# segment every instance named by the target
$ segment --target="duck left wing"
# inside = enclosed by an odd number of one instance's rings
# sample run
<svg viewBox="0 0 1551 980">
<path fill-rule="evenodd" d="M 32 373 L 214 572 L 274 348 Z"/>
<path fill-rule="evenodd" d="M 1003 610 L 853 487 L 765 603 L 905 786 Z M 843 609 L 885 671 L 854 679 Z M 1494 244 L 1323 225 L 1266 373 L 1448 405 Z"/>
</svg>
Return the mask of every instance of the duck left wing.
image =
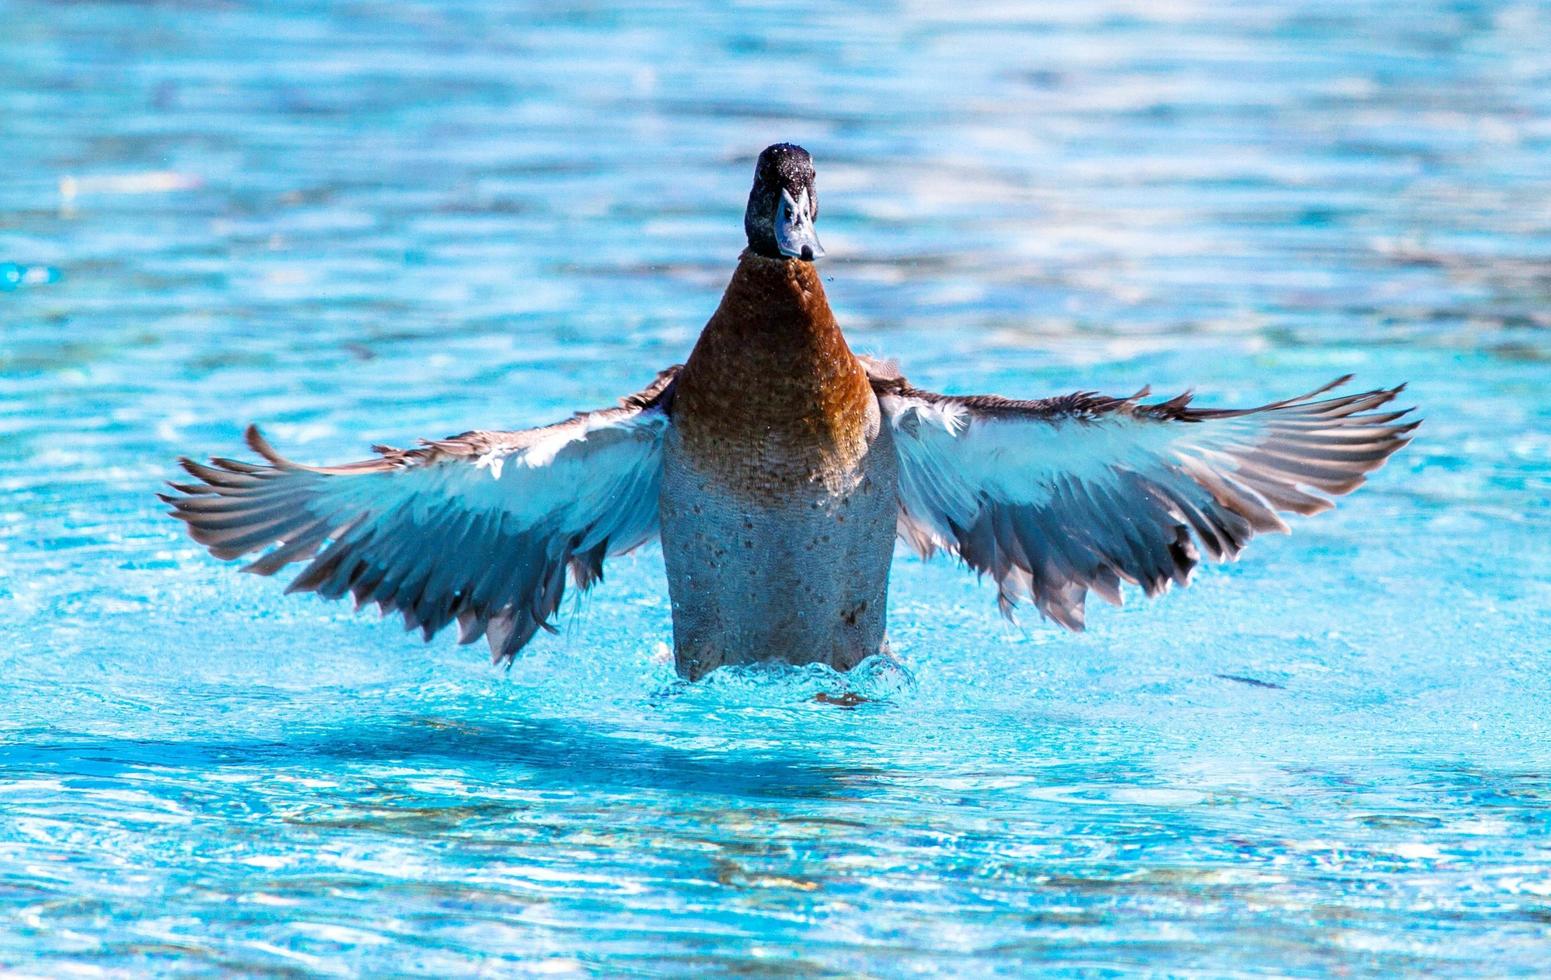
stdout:
<svg viewBox="0 0 1551 980">
<path fill-rule="evenodd" d="M 207 465 L 183 458 L 179 463 L 199 482 L 171 485 L 177 493 L 160 495 L 197 541 L 223 561 L 264 551 L 243 570 L 269 575 L 292 563 L 308 563 L 286 591 L 312 591 L 332 600 L 350 593 L 358 606 L 376 602 L 384 613 L 401 611 L 407 628 L 419 628 L 427 639 L 456 618 L 462 644 L 486 635 L 495 661 L 508 661 L 541 628 L 547 629 L 564 593 L 566 571 L 584 591 L 602 577 L 602 560 L 640 546 L 657 534 L 662 445 L 677 366 L 615 408 L 582 413 L 552 426 L 511 432 L 472 431 L 407 450 L 377 447 L 378 458 L 344 465 L 307 467 L 284 458 L 251 426 L 246 441 L 264 463 L 215 458 Z"/>
<path fill-rule="evenodd" d="M 953 397 L 915 389 L 884 364 L 864 359 L 884 416 L 893 427 L 900 464 L 900 534 L 923 555 L 946 549 L 998 583 L 1000 608 L 1008 615 L 1019 598 L 1029 598 L 1043 615 L 1072 630 L 1082 629 L 1087 591 L 1119 605 L 1121 581 L 1139 585 L 1151 597 L 1174 583 L 1185 585 L 1202 549 L 1215 561 L 1233 560 L 1256 532 L 1289 530 L 1278 513 L 1314 514 L 1334 506 L 1329 497 L 1349 493 L 1407 441 L 1417 422 L 1401 421 L 1407 411 L 1382 410 L 1402 388 L 1320 398 L 1347 378 L 1300 397 L 1242 410 L 1194 409 L 1188 393 L 1167 401 L 1143 404 L 1146 391 L 1127 399 L 1085 393 L 1025 402 L 991 396 Z"/>
</svg>

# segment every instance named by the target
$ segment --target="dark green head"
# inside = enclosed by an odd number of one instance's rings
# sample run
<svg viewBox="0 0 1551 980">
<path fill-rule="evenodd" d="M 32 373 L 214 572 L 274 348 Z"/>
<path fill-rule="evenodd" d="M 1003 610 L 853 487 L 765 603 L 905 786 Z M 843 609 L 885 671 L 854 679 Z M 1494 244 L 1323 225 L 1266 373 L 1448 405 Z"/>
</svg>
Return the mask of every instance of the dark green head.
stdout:
<svg viewBox="0 0 1551 980">
<path fill-rule="evenodd" d="M 810 262 L 825 255 L 814 228 L 818 208 L 813 161 L 808 152 L 796 144 L 780 143 L 766 148 L 758 159 L 744 220 L 749 247 L 757 253 L 770 258 L 786 257 Z"/>
</svg>

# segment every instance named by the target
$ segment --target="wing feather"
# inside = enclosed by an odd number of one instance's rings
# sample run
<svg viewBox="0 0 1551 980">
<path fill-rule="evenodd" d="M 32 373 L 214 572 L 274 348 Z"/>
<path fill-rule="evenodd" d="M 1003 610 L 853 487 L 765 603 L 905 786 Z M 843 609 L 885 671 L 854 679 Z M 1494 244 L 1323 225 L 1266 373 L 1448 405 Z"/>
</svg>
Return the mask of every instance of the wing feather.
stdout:
<svg viewBox="0 0 1551 980">
<path fill-rule="evenodd" d="M 476 431 L 428 442 L 411 451 L 378 446 L 376 458 L 335 466 L 307 466 L 285 458 L 253 426 L 246 441 L 263 464 L 217 457 L 206 463 L 179 461 L 196 482 L 170 484 L 173 493 L 161 495 L 196 540 L 222 560 L 257 555 L 243 570 L 269 576 L 294 563 L 303 566 L 286 591 L 312 591 L 330 600 L 352 595 L 358 608 L 369 603 L 402 615 L 406 629 L 419 629 L 427 639 L 456 620 L 462 644 L 486 636 L 496 661 L 509 660 L 540 629 L 554 629 L 550 621 L 565 593 L 567 571 L 583 591 L 601 579 L 604 558 L 633 549 L 656 535 L 661 446 L 676 367 L 661 373 L 652 385 L 610 409 L 580 414 L 553 426 L 509 432 Z"/>
<path fill-rule="evenodd" d="M 1120 582 L 1138 586 L 1149 596 L 1186 584 L 1202 553 L 1217 561 L 1234 560 L 1255 533 L 1289 531 L 1280 514 L 1312 515 L 1333 507 L 1332 497 L 1351 492 L 1408 440 L 1419 422 L 1402 420 L 1410 411 L 1382 410 L 1403 387 L 1324 397 L 1351 378 L 1347 376 L 1300 396 L 1249 409 L 1193 409 L 1189 392 L 1164 401 L 1143 404 L 1147 388 L 1127 399 L 1086 392 L 1029 402 L 992 396 L 953 397 L 915 389 L 889 365 L 863 358 L 883 411 L 894 429 L 900 461 L 900 535 L 924 556 L 946 549 L 998 583 L 998 604 L 1009 615 L 1019 599 L 1030 599 L 1044 616 L 1071 629 L 1082 629 L 1089 590 L 1117 606 L 1123 599 Z"/>
</svg>

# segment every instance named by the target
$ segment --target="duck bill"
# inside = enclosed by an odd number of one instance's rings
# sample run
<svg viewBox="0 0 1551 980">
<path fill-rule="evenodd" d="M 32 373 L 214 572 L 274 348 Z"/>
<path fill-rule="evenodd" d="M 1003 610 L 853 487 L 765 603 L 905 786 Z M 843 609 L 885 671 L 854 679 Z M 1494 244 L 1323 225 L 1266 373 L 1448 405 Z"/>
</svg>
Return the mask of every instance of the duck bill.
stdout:
<svg viewBox="0 0 1551 980">
<path fill-rule="evenodd" d="M 783 255 L 808 261 L 813 261 L 824 256 L 825 252 L 816 234 L 809 204 L 807 191 L 801 191 L 796 199 L 783 189 L 774 224 L 775 239 L 778 249 Z"/>
</svg>

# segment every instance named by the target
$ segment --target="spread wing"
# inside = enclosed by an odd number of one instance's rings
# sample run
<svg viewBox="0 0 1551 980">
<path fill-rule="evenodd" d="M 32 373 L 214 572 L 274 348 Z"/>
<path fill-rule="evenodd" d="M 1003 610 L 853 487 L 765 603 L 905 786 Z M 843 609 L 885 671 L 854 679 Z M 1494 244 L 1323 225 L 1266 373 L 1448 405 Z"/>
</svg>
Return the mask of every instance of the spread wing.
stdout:
<svg viewBox="0 0 1551 980">
<path fill-rule="evenodd" d="M 1329 497 L 1350 492 L 1406 442 L 1418 422 L 1402 422 L 1407 411 L 1382 410 L 1402 388 L 1319 399 L 1347 378 L 1300 397 L 1245 410 L 1193 409 L 1188 395 L 1144 405 L 1145 391 L 1127 400 L 1083 393 L 1032 402 L 986 396 L 952 397 L 916 389 L 881 363 L 865 361 L 884 415 L 894 428 L 900 463 L 900 531 L 922 555 L 947 549 L 999 584 L 999 605 L 1008 616 L 1019 598 L 1030 598 L 1043 615 L 1072 630 L 1082 629 L 1088 589 L 1118 606 L 1121 581 L 1138 585 L 1150 596 L 1187 581 L 1202 549 L 1216 561 L 1232 560 L 1256 532 L 1289 530 L 1277 512 L 1312 515 L 1334 506 Z"/>
<path fill-rule="evenodd" d="M 161 495 L 195 539 L 223 560 L 264 552 L 243 570 L 269 575 L 292 563 L 307 563 L 286 591 L 313 591 L 331 600 L 350 593 L 358 606 L 376 602 L 384 613 L 401 611 L 407 628 L 420 628 L 427 639 L 456 618 L 462 644 L 486 635 L 495 661 L 508 660 L 551 618 L 563 597 L 567 568 L 581 590 L 601 579 L 603 558 L 631 550 L 657 534 L 662 440 L 676 367 L 663 372 L 651 386 L 610 409 L 584 413 L 549 427 L 509 432 L 472 431 L 405 451 L 377 446 L 378 458 L 339 466 L 306 466 L 284 459 L 250 426 L 246 441 L 265 463 L 216 458 L 207 466 L 184 458 L 180 463 L 199 482 L 171 485 L 177 493 Z"/>
</svg>

